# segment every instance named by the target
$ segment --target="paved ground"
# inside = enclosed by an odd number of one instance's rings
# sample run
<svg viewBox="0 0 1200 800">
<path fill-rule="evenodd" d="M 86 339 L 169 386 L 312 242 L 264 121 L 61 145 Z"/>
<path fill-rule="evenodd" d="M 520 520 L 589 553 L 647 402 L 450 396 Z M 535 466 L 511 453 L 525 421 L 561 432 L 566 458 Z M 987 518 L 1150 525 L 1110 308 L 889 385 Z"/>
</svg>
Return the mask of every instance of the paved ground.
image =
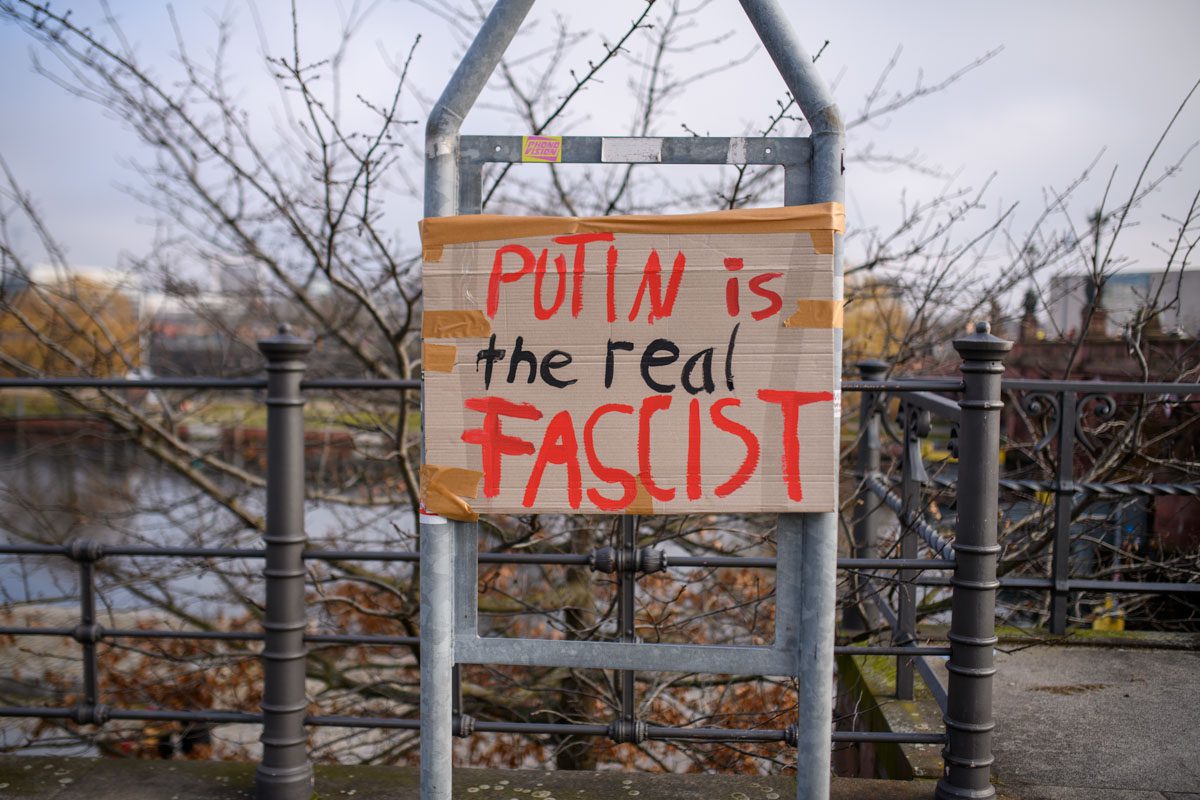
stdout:
<svg viewBox="0 0 1200 800">
<path fill-rule="evenodd" d="M 101 759 L 74 759 L 0 756 L 0 798 L 49 800 L 245 800 L 252 797 L 254 765 L 211 762 L 120 761 Z M 461 769 L 455 771 L 455 800 L 792 800 L 796 784 L 790 779 L 695 775 L 637 775 L 618 772 L 591 772 L 579 773 Z M 376 767 L 317 767 L 316 789 L 319 800 L 417 800 L 418 776 L 415 769 Z M 835 782 L 831 800 L 926 800 L 932 797 L 932 784 L 841 779 Z"/>
<path fill-rule="evenodd" d="M 1107 648 L 1041 646 L 998 655 L 995 691 L 995 774 L 1000 785 L 1020 792 L 1020 797 L 1102 800 L 1200 800 L 1200 652 Z"/>
<path fill-rule="evenodd" d="M 1200 800 L 1200 651 L 1041 646 L 997 655 L 995 773 L 1001 799 L 1009 800 Z M 231 800 L 252 797 L 253 765 L 209 762 L 124 761 L 0 756 L 0 798 L 37 798 L 41 800 Z M 518 772 L 458 770 L 455 797 L 464 800 L 771 800 L 794 797 L 794 781 L 786 778 L 745 778 L 728 776 Z M 369 800 L 417 798 L 416 772 L 402 768 L 318 767 L 318 797 Z M 842 779 L 834 783 L 834 800 L 923 800 L 934 795 L 931 781 L 883 782 Z"/>
</svg>

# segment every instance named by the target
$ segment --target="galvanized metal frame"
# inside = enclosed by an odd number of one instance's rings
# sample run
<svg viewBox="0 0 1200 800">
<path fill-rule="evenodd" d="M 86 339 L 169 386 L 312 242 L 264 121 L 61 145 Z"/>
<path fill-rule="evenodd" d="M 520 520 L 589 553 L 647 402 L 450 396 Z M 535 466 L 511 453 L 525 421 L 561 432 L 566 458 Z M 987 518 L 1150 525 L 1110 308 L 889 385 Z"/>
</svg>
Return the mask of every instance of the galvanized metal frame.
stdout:
<svg viewBox="0 0 1200 800">
<path fill-rule="evenodd" d="M 771 647 L 702 647 L 631 642 L 632 574 L 622 575 L 623 642 L 553 642 L 480 638 L 476 615 L 477 527 L 431 518 L 421 524 L 422 673 L 421 792 L 422 800 L 448 800 L 451 792 L 451 738 L 455 725 L 456 692 L 445 692 L 443 679 L 460 663 L 507 663 L 622 669 L 622 714 L 617 726 L 619 740 L 639 739 L 638 728 L 631 712 L 633 669 L 700 671 L 741 674 L 789 674 L 797 677 L 802 713 L 794 738 L 798 754 L 798 798 L 819 798 L 828 795 L 830 761 L 837 523 L 835 513 L 779 516 L 776 637 Z M 784 165 L 785 205 L 843 200 L 843 127 L 836 107 L 776 0 L 741 0 L 745 12 L 813 130 L 810 140 L 679 138 L 654 139 L 647 156 L 607 158 L 604 137 L 563 138 L 563 160 L 569 163 L 764 163 Z M 426 131 L 426 216 L 444 216 L 481 211 L 483 164 L 492 161 L 513 163 L 520 160 L 520 137 L 459 137 L 459 128 L 532 5 L 532 0 L 498 0 L 433 110 Z M 841 299 L 841 235 L 835 236 L 835 299 Z M 840 359 L 841 331 L 835 331 L 834 357 Z"/>
</svg>

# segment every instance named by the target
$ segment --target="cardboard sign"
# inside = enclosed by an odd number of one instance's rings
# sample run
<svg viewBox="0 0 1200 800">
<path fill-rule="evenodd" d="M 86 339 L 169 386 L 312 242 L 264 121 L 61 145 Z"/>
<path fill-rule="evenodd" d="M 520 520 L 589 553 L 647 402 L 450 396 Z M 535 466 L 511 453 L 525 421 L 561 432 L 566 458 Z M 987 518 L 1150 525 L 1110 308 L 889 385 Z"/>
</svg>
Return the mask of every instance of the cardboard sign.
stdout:
<svg viewBox="0 0 1200 800">
<path fill-rule="evenodd" d="M 834 232 L 843 230 L 843 209 L 832 204 L 685 215 L 588 218 L 473 216 L 427 219 L 421 224 L 424 252 L 424 409 L 425 451 L 421 492 L 426 511 L 457 519 L 475 519 L 478 513 L 656 513 L 833 511 L 836 497 L 839 401 L 835 366 L 843 310 L 833 268 Z"/>
</svg>

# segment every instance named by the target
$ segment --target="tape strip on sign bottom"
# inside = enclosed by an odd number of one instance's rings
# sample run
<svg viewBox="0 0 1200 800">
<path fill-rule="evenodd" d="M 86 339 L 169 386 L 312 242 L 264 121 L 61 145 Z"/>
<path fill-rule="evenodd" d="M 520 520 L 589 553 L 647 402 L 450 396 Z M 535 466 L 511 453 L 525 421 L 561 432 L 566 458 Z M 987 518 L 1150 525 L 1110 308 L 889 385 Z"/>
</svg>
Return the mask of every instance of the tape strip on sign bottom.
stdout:
<svg viewBox="0 0 1200 800">
<path fill-rule="evenodd" d="M 641 515 L 646 516 L 653 515 L 653 499 L 639 478 L 636 482 L 637 493 L 632 503 L 626 508 L 624 513 Z"/>
<path fill-rule="evenodd" d="M 843 327 L 843 304 L 841 300 L 828 300 L 800 299 L 796 302 L 796 311 L 782 323 L 785 328 L 814 328 L 825 329 L 834 328 L 839 329 Z"/>
<path fill-rule="evenodd" d="M 482 311 L 474 309 L 424 310 L 422 333 L 425 338 L 485 338 L 491 335 L 492 329 L 491 322 Z"/>
<path fill-rule="evenodd" d="M 420 470 L 420 499 L 423 506 L 429 511 L 447 518 L 460 521 L 473 522 L 478 520 L 479 516 L 464 498 L 475 499 L 478 495 L 478 488 L 483 476 L 481 472 L 462 468 L 427 464 L 422 464 Z"/>
<path fill-rule="evenodd" d="M 424 372 L 430 372 L 449 373 L 453 371 L 457 356 L 457 347 L 453 345 L 447 345 L 425 342 L 422 347 L 422 368 Z"/>
</svg>

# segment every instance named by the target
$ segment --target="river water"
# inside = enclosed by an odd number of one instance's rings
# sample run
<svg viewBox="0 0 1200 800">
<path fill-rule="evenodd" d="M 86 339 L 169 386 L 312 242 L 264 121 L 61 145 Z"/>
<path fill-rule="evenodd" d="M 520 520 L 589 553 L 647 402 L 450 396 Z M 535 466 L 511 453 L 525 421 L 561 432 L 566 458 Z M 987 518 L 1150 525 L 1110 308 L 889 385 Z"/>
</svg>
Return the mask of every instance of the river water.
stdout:
<svg viewBox="0 0 1200 800">
<path fill-rule="evenodd" d="M 112 545 L 189 546 L 261 548 L 262 539 L 190 482 L 131 443 L 89 434 L 64 440 L 0 439 L 0 539 L 6 542 L 59 544 L 78 539 L 90 539 Z M 220 609 L 229 585 L 197 559 L 187 560 L 113 557 L 101 563 L 107 566 L 119 561 L 121 580 L 109 580 L 106 569 L 97 570 L 103 605 L 119 611 L 151 605 L 146 587 L 129 584 L 130 574 L 141 575 L 157 598 L 165 593 L 154 585 L 168 579 L 170 592 L 179 592 L 191 602 Z M 308 501 L 305 526 L 313 547 L 412 549 L 412 515 L 408 507 L 397 505 L 363 507 Z M 0 604 L 50 604 L 78 602 L 77 566 L 59 556 L 0 556 Z M 238 502 L 256 515 L 264 512 L 265 490 L 208 475 L 236 496 Z M 263 565 L 259 559 L 222 562 L 222 571 L 256 581 Z"/>
</svg>

